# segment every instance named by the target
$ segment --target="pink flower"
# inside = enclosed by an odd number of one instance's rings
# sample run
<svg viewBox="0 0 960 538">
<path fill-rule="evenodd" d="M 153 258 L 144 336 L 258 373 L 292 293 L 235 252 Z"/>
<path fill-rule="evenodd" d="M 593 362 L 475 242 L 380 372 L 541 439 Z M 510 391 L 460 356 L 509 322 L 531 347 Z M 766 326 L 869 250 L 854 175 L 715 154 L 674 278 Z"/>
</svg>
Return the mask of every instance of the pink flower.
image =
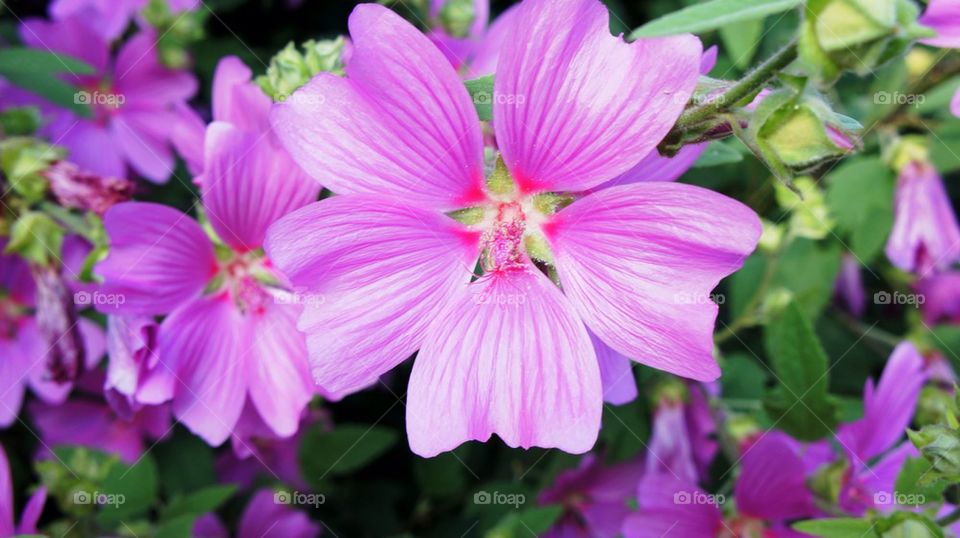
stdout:
<svg viewBox="0 0 960 538">
<path fill-rule="evenodd" d="M 29 407 L 33 421 L 43 441 L 42 457 L 46 455 L 47 450 L 62 445 L 80 445 L 118 455 L 125 463 L 132 464 L 141 457 L 145 449 L 145 439 L 156 440 L 163 438 L 170 432 L 170 412 L 167 406 L 145 406 L 127 416 L 119 415 L 104 402 L 90 396 L 98 396 L 103 383 L 103 374 L 97 370 L 86 375 L 79 383 L 78 393 L 84 393 L 86 398 L 74 398 L 59 405 L 51 405 L 38 402 Z"/>
<path fill-rule="evenodd" d="M 258 491 L 250 501 L 244 511 L 238 524 L 237 538 L 315 538 L 321 535 L 320 525 L 311 521 L 307 515 L 286 504 L 276 502 L 273 490 L 264 489 Z M 227 538 L 231 535 L 221 521 L 212 513 L 197 519 L 191 534 L 198 538 Z"/>
<path fill-rule="evenodd" d="M 143 407 L 141 400 L 149 398 L 145 391 L 151 374 L 159 365 L 159 358 L 157 354 L 157 338 L 159 326 L 150 316 L 130 316 L 115 315 L 107 317 L 107 350 L 109 358 L 103 389 L 105 398 L 118 415 L 129 418 Z"/>
<path fill-rule="evenodd" d="M 919 20 L 920 23 L 933 29 L 938 35 L 933 38 L 922 40 L 925 44 L 936 47 L 960 49 L 960 0 L 930 0 L 926 10 Z M 960 117 L 960 91 L 958 91 L 951 102 L 951 109 L 954 115 Z"/>
<path fill-rule="evenodd" d="M 112 41 L 121 35 L 140 11 L 147 6 L 150 0 L 54 0 L 49 7 L 49 14 L 52 19 L 59 20 L 75 17 L 79 18 L 101 37 L 107 41 Z M 174 13 L 196 9 L 200 4 L 200 0 L 166 0 L 166 3 Z"/>
<path fill-rule="evenodd" d="M 849 312 L 858 317 L 862 316 L 866 308 L 867 299 L 864 288 L 861 270 L 861 263 L 852 253 L 845 253 L 842 260 L 840 273 L 835 283 L 835 294 Z"/>
<path fill-rule="evenodd" d="M 54 109 L 42 133 L 54 143 L 70 149 L 69 160 L 81 168 L 102 176 L 126 178 L 128 166 L 147 179 L 159 183 L 167 182 L 176 162 L 171 146 L 171 131 L 178 118 L 175 109 L 194 95 L 198 84 L 189 72 L 169 70 L 160 64 L 156 46 L 157 35 L 150 31 L 142 31 L 121 46 L 115 59 L 110 59 L 110 45 L 91 30 L 77 17 L 54 22 L 32 19 L 25 21 L 20 28 L 21 39 L 31 47 L 66 54 L 87 63 L 94 69 L 95 74 L 70 76 L 67 80 L 77 88 L 76 101 L 89 104 L 92 117 L 85 118 L 65 109 Z"/>
<path fill-rule="evenodd" d="M 613 538 L 620 535 L 622 524 L 630 512 L 628 501 L 635 497 L 637 486 L 643 473 L 643 463 L 631 462 L 609 467 L 604 466 L 601 458 L 594 454 L 587 454 L 576 468 L 559 473 L 553 484 L 539 495 L 538 503 L 542 505 L 561 505 L 565 510 L 557 522 L 543 537 L 548 538 Z"/>
<path fill-rule="evenodd" d="M 945 269 L 960 259 L 960 228 L 941 178 L 935 169 L 928 163 L 912 162 L 901 169 L 896 192 L 894 225 L 886 246 L 886 253 L 892 264 L 905 271 L 919 273 L 923 276 L 930 272 Z"/>
<path fill-rule="evenodd" d="M 14 517 L 14 500 L 13 481 L 10 470 L 9 462 L 2 446 L 0 446 L 0 538 L 10 538 L 14 536 L 23 535 L 38 534 L 37 523 L 43 510 L 46 500 L 46 487 L 42 486 L 31 496 L 22 512 L 19 525 L 16 524 Z"/>
<path fill-rule="evenodd" d="M 625 538 L 707 538 L 733 536 L 762 536 L 772 538 L 788 538 L 808 536 L 791 530 L 785 523 L 790 520 L 814 515 L 815 509 L 812 496 L 806 487 L 802 461 L 779 436 L 764 436 L 741 458 L 742 470 L 734 487 L 737 513 L 725 518 L 717 504 L 727 500 L 722 496 L 708 495 L 692 483 L 668 474 L 656 473 L 648 474 L 641 480 L 638 495 L 639 511 L 626 519 L 623 529 Z"/>
<path fill-rule="evenodd" d="M 557 213 L 539 208 L 543 193 L 585 192 L 628 170 L 669 131 L 692 92 L 698 76 L 701 46 L 692 35 L 628 43 L 609 35 L 607 9 L 596 0 L 526 0 L 515 14 L 513 34 L 499 57 L 495 93 L 519 98 L 494 102 L 495 132 L 511 187 L 498 193 L 485 185 L 481 128 L 469 95 L 443 55 L 422 34 L 391 11 L 373 4 L 357 6 L 349 21 L 355 49 L 345 78 L 321 74 L 273 111 L 274 129 L 302 168 L 340 194 L 291 214 L 271 227 L 265 248 L 294 284 L 326 296 L 324 305 L 306 308 L 298 324 L 307 334 L 314 376 L 326 389 L 342 395 L 364 388 L 419 349 L 408 388 L 407 429 L 413 451 L 426 457 L 496 433 L 511 447 L 546 446 L 577 453 L 588 451 L 597 437 L 603 398 L 597 356 L 587 328 L 616 352 L 660 369 L 698 379 L 714 380 L 720 373 L 712 354 L 712 331 L 718 308 L 706 298 L 718 281 L 738 268 L 759 239 L 760 223 L 751 209 L 718 194 L 684 184 L 644 183 L 610 188 L 581 198 Z M 527 245 L 538 243 L 552 254 L 562 291 L 534 263 Z M 463 208 L 480 217 L 478 224 L 464 225 L 444 213 Z M 486 274 L 474 279 L 478 258 Z"/>
<path fill-rule="evenodd" d="M 305 341 L 294 325 L 301 307 L 299 297 L 283 289 L 285 280 L 260 250 L 267 227 L 281 216 L 316 199 L 321 188 L 298 168 L 284 151 L 268 141 L 271 133 L 252 134 L 224 122 L 214 122 L 207 131 L 202 195 L 204 211 L 222 244 L 215 247 L 198 223 L 172 208 L 156 204 L 131 202 L 116 205 L 107 212 L 103 221 L 111 243 L 108 257 L 95 268 L 104 281 L 102 292 L 125 298 L 109 313 L 140 316 L 167 315 L 160 327 L 156 345 L 157 359 L 146 380 L 127 385 L 127 394 L 135 385 L 135 399 L 142 404 L 156 404 L 172 398 L 174 415 L 213 446 L 228 439 L 248 398 L 262 418 L 278 436 L 287 437 L 296 432 L 301 412 L 316 391 L 307 367 Z"/>
<path fill-rule="evenodd" d="M 17 256 L 0 255 L 0 357 L 5 357 L 0 362 L 0 427 L 6 427 L 16 421 L 28 386 L 42 400 L 53 405 L 64 402 L 72 387 L 72 383 L 59 383 L 52 380 L 47 366 L 47 362 L 57 342 L 48 342 L 41 332 L 34 310 L 36 306 L 36 286 L 27 264 Z M 82 354 L 86 359 L 85 366 L 90 367 L 96 364 L 104 353 L 103 334 L 96 324 L 82 316 L 69 330 L 79 330 L 83 347 Z M 65 258 L 71 258 L 70 245 L 75 243 L 68 237 L 65 243 Z"/>
<path fill-rule="evenodd" d="M 715 426 L 703 388 L 690 382 L 688 391 L 680 397 L 664 392 L 654 411 L 652 430 L 646 458 L 647 473 L 664 473 L 674 475 L 687 482 L 696 483 L 701 477 L 706 475 L 718 449 L 715 439 Z M 687 396 L 688 401 L 684 401 L 683 396 Z"/>
</svg>

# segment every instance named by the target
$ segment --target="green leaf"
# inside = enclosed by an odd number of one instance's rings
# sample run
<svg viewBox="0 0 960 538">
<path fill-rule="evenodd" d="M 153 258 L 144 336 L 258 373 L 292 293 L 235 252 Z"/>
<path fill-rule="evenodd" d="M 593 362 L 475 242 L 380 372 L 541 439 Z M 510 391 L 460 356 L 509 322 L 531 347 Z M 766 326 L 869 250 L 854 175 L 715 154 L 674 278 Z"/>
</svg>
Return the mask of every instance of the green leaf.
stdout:
<svg viewBox="0 0 960 538">
<path fill-rule="evenodd" d="M 171 497 L 201 489 L 216 482 L 215 464 L 213 451 L 204 441 L 179 428 L 170 439 L 157 445 L 154 450 L 161 473 L 161 485 L 166 495 Z"/>
<path fill-rule="evenodd" d="M 842 518 L 834 519 L 821 519 L 797 522 L 793 526 L 794 529 L 801 532 L 824 538 L 862 538 L 870 536 L 874 525 L 871 521 L 864 519 Z"/>
<path fill-rule="evenodd" d="M 740 162 L 743 160 L 743 154 L 730 146 L 721 142 L 713 142 L 708 147 L 701 155 L 694 164 L 692 168 L 704 168 Z"/>
<path fill-rule="evenodd" d="M 464 83 L 476 108 L 480 121 L 492 121 L 492 108 L 494 92 L 494 79 L 493 74 L 479 78 L 465 81 Z"/>
<path fill-rule="evenodd" d="M 26 47 L 11 47 L 0 50 L 0 73 L 7 74 L 15 72 L 22 73 L 48 74 L 57 73 L 67 73 L 81 75 L 94 74 L 93 68 L 84 62 L 68 56 Z"/>
<path fill-rule="evenodd" d="M 397 442 L 398 437 L 395 431 L 385 427 L 356 424 L 339 424 L 333 431 L 324 431 L 318 427 L 309 429 L 304 435 L 299 448 L 299 457 L 304 476 L 310 480 L 319 481 L 331 475 L 340 475 L 350 473 L 367 465 L 391 448 Z"/>
<path fill-rule="evenodd" d="M 827 176 L 827 203 L 835 221 L 838 233 L 849 241 L 849 246 L 855 255 L 865 263 L 870 263 L 878 257 L 892 227 L 893 222 L 894 174 L 878 157 L 849 159 Z"/>
<path fill-rule="evenodd" d="M 753 357 L 741 354 L 727 356 L 721 363 L 723 373 L 721 380 L 723 388 L 723 399 L 752 400 L 759 400 L 763 397 L 768 376 L 768 370 L 757 362 Z"/>
<path fill-rule="evenodd" d="M 192 535 L 193 528 L 197 515 L 184 515 L 165 522 L 158 526 L 155 538 L 184 538 Z"/>
<path fill-rule="evenodd" d="M 456 498 L 467 488 L 467 475 L 468 469 L 461 459 L 460 455 L 451 452 L 442 454 L 436 457 L 427 459 L 419 458 L 414 460 L 414 474 L 421 490 L 426 495 L 434 499 Z"/>
<path fill-rule="evenodd" d="M 158 491 L 158 476 L 157 467 L 151 455 L 147 454 L 132 466 L 119 464 L 112 467 L 102 485 L 104 494 L 115 497 L 117 503 L 113 505 L 103 505 L 97 515 L 97 521 L 104 525 L 116 524 L 121 521 L 146 512 L 156 500 Z"/>
<path fill-rule="evenodd" d="M 952 120 L 945 126 L 938 129 L 936 135 L 929 137 L 930 149 L 930 158 L 936 169 L 943 174 L 949 173 L 960 169 L 960 122 Z"/>
<path fill-rule="evenodd" d="M 764 403 L 768 412 L 781 428 L 800 440 L 813 441 L 830 435 L 837 423 L 837 406 L 827 392 L 829 380 L 827 373 L 828 359 L 811 325 L 796 301 L 791 300 L 783 310 L 772 317 L 764 332 L 764 340 L 768 358 L 778 381 L 776 388 L 769 394 Z"/>
<path fill-rule="evenodd" d="M 533 535 L 538 536 L 550 529 L 563 512 L 563 506 L 545 506 L 528 509 L 517 513 L 509 513 L 496 527 L 485 535 L 490 538 L 521 538 Z"/>
<path fill-rule="evenodd" d="M 736 66 L 742 71 L 749 67 L 762 38 L 764 23 L 762 17 L 722 26 L 719 31 L 722 41 L 728 55 Z"/>
<path fill-rule="evenodd" d="M 800 4 L 801 0 L 712 0 L 679 10 L 641 26 L 630 35 L 630 39 L 686 33 L 701 33 L 721 28 L 730 24 L 757 19 L 792 9 Z"/>
<path fill-rule="evenodd" d="M 13 47 L 0 50 L 0 75 L 15 85 L 37 94 L 54 104 L 70 109 L 86 117 L 91 116 L 90 107 L 75 100 L 77 89 L 57 77 L 62 73 L 82 75 L 95 73 L 93 68 L 83 62 L 67 56 L 30 48 Z"/>
<path fill-rule="evenodd" d="M 832 243 L 825 244 L 806 239 L 796 239 L 781 253 L 772 281 L 772 289 L 783 288 L 791 291 L 808 319 L 816 319 L 831 299 L 833 295 L 834 283 L 839 272 L 841 261 L 841 250 L 838 244 Z"/>
<path fill-rule="evenodd" d="M 208 487 L 176 499 L 171 502 L 163 513 L 163 520 L 172 520 L 187 515 L 199 516 L 215 510 L 234 494 L 236 485 L 217 485 Z"/>
<path fill-rule="evenodd" d="M 932 463 L 923 457 L 907 458 L 896 480 L 895 491 L 897 495 L 896 502 L 909 506 L 922 505 L 927 503 L 940 502 L 943 496 L 943 492 L 947 485 L 946 481 L 935 481 L 931 483 L 922 483 L 922 479 L 931 473 L 935 473 Z"/>
</svg>

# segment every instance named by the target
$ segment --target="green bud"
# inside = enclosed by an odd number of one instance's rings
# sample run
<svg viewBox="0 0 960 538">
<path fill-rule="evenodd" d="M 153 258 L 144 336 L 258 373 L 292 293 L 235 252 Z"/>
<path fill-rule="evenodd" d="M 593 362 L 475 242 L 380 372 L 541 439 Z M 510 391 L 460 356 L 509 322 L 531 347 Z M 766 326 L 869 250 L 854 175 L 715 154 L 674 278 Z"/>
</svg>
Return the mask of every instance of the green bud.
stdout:
<svg viewBox="0 0 960 538">
<path fill-rule="evenodd" d="M 954 408 L 954 395 L 940 387 L 933 385 L 926 385 L 921 392 L 915 417 L 916 422 L 921 425 L 946 424 L 949 416 Z"/>
<path fill-rule="evenodd" d="M 925 137 L 914 135 L 909 135 L 898 138 L 884 150 L 883 155 L 884 160 L 898 173 L 904 168 L 912 163 L 922 163 L 929 162 L 930 158 L 929 144 Z"/>
<path fill-rule="evenodd" d="M 757 419 L 751 416 L 744 414 L 729 414 L 725 424 L 726 428 L 729 435 L 736 443 L 740 447 L 744 441 L 755 436 L 763 431 Z"/>
<path fill-rule="evenodd" d="M 654 406 L 664 403 L 682 403 L 687 401 L 689 396 L 689 391 L 685 383 L 675 378 L 665 378 L 657 383 L 652 392 L 652 402 Z"/>
<path fill-rule="evenodd" d="M 822 192 L 815 181 L 809 177 L 797 178 L 793 183 L 794 190 L 779 182 L 775 183 L 775 191 L 776 199 L 781 208 L 791 212 L 789 227 L 796 236 L 814 239 L 822 239 L 829 234 L 834 224 Z"/>
<path fill-rule="evenodd" d="M 439 15 L 440 23 L 445 31 L 451 36 L 463 38 L 468 36 L 476 18 L 474 0 L 447 0 L 441 9 Z"/>
<path fill-rule="evenodd" d="M 343 76 L 344 70 L 343 56 L 346 42 L 342 36 L 332 40 L 308 41 L 303 44 L 301 53 L 291 42 L 272 58 L 265 74 L 256 78 L 256 83 L 275 101 L 283 101 L 299 88 L 305 84 L 314 76 L 322 72 L 328 72 Z"/>
<path fill-rule="evenodd" d="M 31 136 L 40 126 L 41 120 L 38 108 L 33 106 L 27 106 L 25 107 L 15 107 L 9 108 L 0 113 L 0 134 L 7 136 Z"/>
<path fill-rule="evenodd" d="M 917 24 L 918 10 L 910 0 L 811 0 L 807 3 L 806 16 L 800 31 L 799 56 L 808 68 L 823 82 L 834 81 L 844 70 L 850 70 L 862 75 L 868 74 L 908 48 L 913 41 L 928 34 L 927 30 Z"/>
<path fill-rule="evenodd" d="M 34 203 L 41 200 L 46 194 L 48 186 L 47 180 L 42 174 L 53 162 L 63 159 L 67 153 L 61 148 L 45 143 L 33 138 L 23 137 L 15 137 L 0 141 L 0 168 L 10 184 L 10 188 L 29 203 Z"/>
<path fill-rule="evenodd" d="M 769 254 L 777 252 L 783 243 L 785 232 L 784 227 L 777 223 L 762 219 L 763 230 L 759 241 L 758 246 L 761 251 Z"/>
<path fill-rule="evenodd" d="M 845 477 L 849 470 L 849 464 L 847 460 L 842 460 L 822 466 L 818 469 L 809 480 L 809 484 L 810 488 L 818 498 L 822 499 L 831 504 L 838 504 L 839 498 L 845 482 Z"/>
<path fill-rule="evenodd" d="M 960 431 L 940 425 L 926 426 L 919 431 L 908 430 L 908 435 L 913 443 L 930 462 L 936 472 L 955 481 L 960 478 Z"/>
<path fill-rule="evenodd" d="M 32 263 L 44 266 L 48 266 L 59 261 L 61 257 L 62 244 L 65 232 L 56 222 L 44 213 L 32 211 L 23 214 L 15 221 L 11 230 L 11 236 L 4 253 L 15 253 Z"/>
<path fill-rule="evenodd" d="M 857 144 L 856 132 L 858 125 L 850 119 L 833 112 L 824 100 L 808 89 L 800 92 L 787 88 L 765 97 L 751 117 L 747 135 L 754 140 L 763 157 L 779 175 L 788 177 L 794 174 L 802 174 L 825 162 L 839 158 L 850 152 Z"/>
<path fill-rule="evenodd" d="M 898 512 L 882 520 L 877 521 L 874 529 L 878 535 L 884 538 L 943 538 L 943 533 L 936 523 L 920 514 L 905 512 Z"/>
</svg>

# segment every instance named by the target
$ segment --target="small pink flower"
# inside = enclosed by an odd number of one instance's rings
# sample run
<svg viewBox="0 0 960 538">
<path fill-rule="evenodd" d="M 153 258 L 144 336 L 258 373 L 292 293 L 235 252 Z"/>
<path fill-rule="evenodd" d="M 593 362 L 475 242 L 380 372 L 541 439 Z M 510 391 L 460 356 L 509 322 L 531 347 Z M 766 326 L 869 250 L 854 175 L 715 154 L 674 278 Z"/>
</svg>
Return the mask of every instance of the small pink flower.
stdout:
<svg viewBox="0 0 960 538">
<path fill-rule="evenodd" d="M 47 491 L 45 486 L 41 486 L 29 499 L 21 515 L 19 524 L 15 522 L 14 507 L 14 485 L 7 456 L 2 446 L 0 446 L 0 538 L 10 538 L 21 535 L 30 535 L 38 533 L 37 525 L 46 501 Z"/>
<path fill-rule="evenodd" d="M 960 49 L 960 0 L 930 0 L 926 10 L 919 20 L 920 23 L 933 29 L 939 35 L 921 41 L 927 45 L 944 48 Z M 960 91 L 958 91 L 951 102 L 951 112 L 960 118 Z"/>
<path fill-rule="evenodd" d="M 607 9 L 596 0 L 527 0 L 518 7 L 497 67 L 495 91 L 494 110 L 496 140 L 514 188 L 504 195 L 485 186 L 481 127 L 473 103 L 452 66 L 425 36 L 388 9 L 367 3 L 356 8 L 349 19 L 354 52 L 345 78 L 321 74 L 276 108 L 271 119 L 278 135 L 302 168 L 340 194 L 289 215 L 271 227 L 265 246 L 270 256 L 295 285 L 324 294 L 325 304 L 304 309 L 298 327 L 306 332 L 314 376 L 326 389 L 342 395 L 364 388 L 419 349 L 407 394 L 407 429 L 412 450 L 426 457 L 496 433 L 510 446 L 547 446 L 580 453 L 592 448 L 599 427 L 603 396 L 600 370 L 590 331 L 619 354 L 686 377 L 711 381 L 720 374 L 712 353 L 716 308 L 707 294 L 753 250 L 761 230 L 756 214 L 738 202 L 694 186 L 648 182 L 609 188 L 583 197 L 556 213 L 537 209 L 538 194 L 579 193 L 593 189 L 629 169 L 668 133 L 691 95 L 699 74 L 701 45 L 692 35 L 627 43 L 609 34 Z M 540 239 L 552 253 L 562 291 L 532 260 L 528 241 Z M 474 225 L 461 224 L 445 213 L 467 207 L 484 217 Z M 474 278 L 478 259 L 485 275 Z"/>
<path fill-rule="evenodd" d="M 920 273 L 923 277 L 931 272 L 946 269 L 960 258 L 960 227 L 941 178 L 935 169 L 929 163 L 913 162 L 906 165 L 900 172 L 895 199 L 895 222 L 886 246 L 886 253 L 892 264 L 905 271 Z"/>
</svg>

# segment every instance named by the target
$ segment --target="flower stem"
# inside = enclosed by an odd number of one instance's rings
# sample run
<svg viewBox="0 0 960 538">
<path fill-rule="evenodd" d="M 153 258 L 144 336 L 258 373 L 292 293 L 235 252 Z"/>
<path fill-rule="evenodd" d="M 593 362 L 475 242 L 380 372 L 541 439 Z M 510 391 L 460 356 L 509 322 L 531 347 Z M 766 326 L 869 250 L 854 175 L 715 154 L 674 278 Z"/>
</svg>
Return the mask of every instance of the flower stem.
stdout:
<svg viewBox="0 0 960 538">
<path fill-rule="evenodd" d="M 939 519 L 936 523 L 941 527 L 945 527 L 957 522 L 960 521 L 960 507 L 958 507 L 944 517 Z"/>
<path fill-rule="evenodd" d="M 719 97 L 685 112 L 680 118 L 675 129 L 680 130 L 698 125 L 729 109 L 753 93 L 761 89 L 785 67 L 797 58 L 797 42 L 794 40 L 741 79 Z"/>
</svg>

